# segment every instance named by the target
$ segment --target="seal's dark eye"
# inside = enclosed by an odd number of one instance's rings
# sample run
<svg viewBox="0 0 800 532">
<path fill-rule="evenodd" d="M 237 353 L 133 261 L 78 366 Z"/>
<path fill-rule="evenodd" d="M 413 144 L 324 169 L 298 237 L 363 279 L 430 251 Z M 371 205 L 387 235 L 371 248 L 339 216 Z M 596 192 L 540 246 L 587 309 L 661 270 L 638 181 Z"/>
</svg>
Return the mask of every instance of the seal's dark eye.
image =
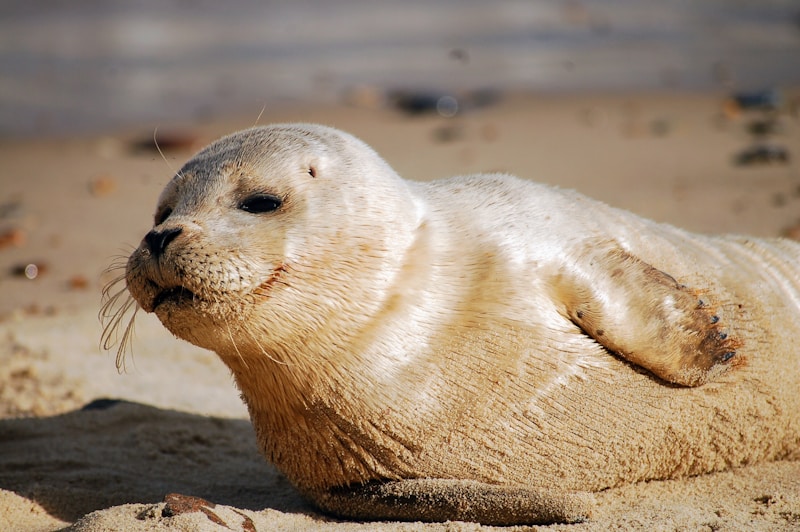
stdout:
<svg viewBox="0 0 800 532">
<path fill-rule="evenodd" d="M 239 203 L 239 209 L 249 213 L 257 214 L 271 212 L 277 210 L 281 205 L 283 201 L 279 197 L 267 194 L 256 194 L 245 199 Z"/>
</svg>

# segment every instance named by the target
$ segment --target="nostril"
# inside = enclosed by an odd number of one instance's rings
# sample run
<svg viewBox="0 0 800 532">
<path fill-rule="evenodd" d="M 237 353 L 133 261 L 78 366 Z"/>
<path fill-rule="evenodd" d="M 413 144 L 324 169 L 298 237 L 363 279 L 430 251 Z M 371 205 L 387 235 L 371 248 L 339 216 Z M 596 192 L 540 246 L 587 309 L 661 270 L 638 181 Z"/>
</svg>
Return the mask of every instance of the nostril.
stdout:
<svg viewBox="0 0 800 532">
<path fill-rule="evenodd" d="M 146 234 L 145 241 L 151 252 L 152 253 L 157 256 L 162 254 L 170 243 L 176 237 L 182 232 L 182 228 L 179 227 L 175 228 L 171 228 L 160 231 L 152 230 Z"/>
</svg>

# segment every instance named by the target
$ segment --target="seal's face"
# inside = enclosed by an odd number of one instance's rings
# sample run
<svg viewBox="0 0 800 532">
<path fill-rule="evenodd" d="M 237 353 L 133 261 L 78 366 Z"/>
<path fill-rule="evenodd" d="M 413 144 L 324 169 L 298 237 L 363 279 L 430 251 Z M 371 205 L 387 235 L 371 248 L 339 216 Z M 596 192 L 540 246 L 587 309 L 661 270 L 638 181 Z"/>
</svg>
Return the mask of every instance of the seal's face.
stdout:
<svg viewBox="0 0 800 532">
<path fill-rule="evenodd" d="M 140 307 L 155 314 L 172 333 L 195 344 L 221 353 L 233 345 L 238 357 L 251 343 L 262 352 L 265 338 L 276 345 L 287 343 L 287 334 L 301 335 L 353 302 L 373 300 L 369 295 L 358 297 L 358 280 L 371 287 L 376 283 L 366 282 L 388 253 L 387 239 L 396 239 L 400 227 L 392 222 L 392 180 L 378 181 L 374 176 L 387 170 L 370 168 L 371 151 L 354 139 L 324 128 L 274 127 L 244 131 L 215 142 L 191 159 L 164 189 L 156 209 L 153 227 L 127 261 L 125 279 L 128 290 Z M 351 172 L 348 155 L 360 162 Z M 375 195 L 383 186 L 386 192 Z M 372 261 L 376 268 L 365 267 Z"/>
<path fill-rule="evenodd" d="M 259 136 L 240 135 L 217 142 L 194 157 L 162 191 L 156 210 L 153 229 L 147 233 L 127 262 L 126 281 L 131 295 L 145 311 L 155 313 L 166 327 L 178 336 L 203 347 L 215 349 L 220 327 L 232 334 L 239 320 L 247 320 L 256 302 L 268 295 L 285 274 L 287 256 L 292 254 L 290 239 L 292 230 L 306 209 L 303 200 L 298 200 L 305 183 L 316 178 L 315 157 L 303 157 L 295 150 L 278 151 Z M 259 159 L 248 153 L 256 148 L 265 154 L 270 148 L 272 156 Z"/>
</svg>

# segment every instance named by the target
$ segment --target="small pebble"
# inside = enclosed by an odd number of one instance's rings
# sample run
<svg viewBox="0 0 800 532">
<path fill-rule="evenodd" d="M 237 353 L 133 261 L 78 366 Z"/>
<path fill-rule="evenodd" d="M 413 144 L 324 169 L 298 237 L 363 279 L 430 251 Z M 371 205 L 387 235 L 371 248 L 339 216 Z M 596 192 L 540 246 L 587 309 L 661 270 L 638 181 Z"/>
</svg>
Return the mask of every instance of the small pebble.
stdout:
<svg viewBox="0 0 800 532">
<path fill-rule="evenodd" d="M 153 153 L 172 151 L 190 151 L 197 148 L 200 140 L 197 136 L 189 133 L 183 133 L 176 132 L 172 133 L 156 133 L 155 138 L 149 137 L 133 141 L 130 145 L 133 152 L 155 152 Z"/>
<path fill-rule="evenodd" d="M 12 228 L 0 234 L 0 249 L 8 247 L 22 247 L 25 245 L 27 238 L 26 232 L 19 228 Z"/>
<path fill-rule="evenodd" d="M 74 275 L 69 279 L 68 283 L 70 290 L 86 290 L 89 285 L 89 281 L 85 276 L 81 275 Z"/>
<path fill-rule="evenodd" d="M 97 197 L 105 197 L 110 195 L 117 190 L 117 182 L 113 177 L 105 175 L 107 176 L 101 176 L 94 179 L 89 183 L 89 191 L 92 196 Z"/>
<path fill-rule="evenodd" d="M 24 277 L 31 280 L 38 278 L 46 272 L 48 268 L 45 263 L 39 263 L 33 262 L 31 263 L 21 264 L 14 265 L 11 269 L 11 274 L 18 277 Z"/>
</svg>

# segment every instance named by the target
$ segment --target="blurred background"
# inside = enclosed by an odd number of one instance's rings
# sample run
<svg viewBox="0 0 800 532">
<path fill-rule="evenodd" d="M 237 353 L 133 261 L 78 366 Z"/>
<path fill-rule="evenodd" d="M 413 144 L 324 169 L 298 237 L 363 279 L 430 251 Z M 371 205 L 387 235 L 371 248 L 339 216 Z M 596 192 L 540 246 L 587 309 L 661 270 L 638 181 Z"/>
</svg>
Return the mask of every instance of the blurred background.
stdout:
<svg viewBox="0 0 800 532">
<path fill-rule="evenodd" d="M 229 113 L 258 113 L 262 108 L 307 102 L 333 102 L 399 90 L 533 90 L 537 91 L 750 90 L 800 84 L 800 0 L 403 0 L 277 0 L 268 1 L 104 0 L 15 2 L 0 1 L 0 136 L 19 136 L 88 133 L 157 121 L 210 119 Z"/>
<path fill-rule="evenodd" d="M 235 2 L 171 0 L 0 1 L 0 245 L 0 318 L 24 308 L 87 304 L 96 309 L 103 271 L 121 246 L 135 246 L 151 224 L 150 213 L 163 185 L 197 149 L 223 134 L 257 124 L 292 121 L 319 122 L 344 129 L 368 141 L 404 178 L 422 180 L 472 173 L 500 171 L 575 190 L 639 214 L 701 232 L 800 236 L 800 0 L 240 0 Z"/>
</svg>

